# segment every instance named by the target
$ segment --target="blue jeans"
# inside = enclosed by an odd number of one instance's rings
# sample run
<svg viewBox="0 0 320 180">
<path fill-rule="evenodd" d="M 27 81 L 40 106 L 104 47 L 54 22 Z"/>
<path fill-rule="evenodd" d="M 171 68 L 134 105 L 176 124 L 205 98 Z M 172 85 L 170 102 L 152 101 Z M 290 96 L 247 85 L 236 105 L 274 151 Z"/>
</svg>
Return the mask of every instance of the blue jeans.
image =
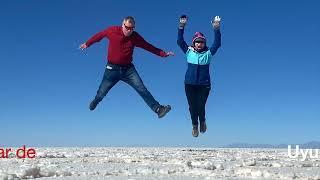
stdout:
<svg viewBox="0 0 320 180">
<path fill-rule="evenodd" d="M 98 103 L 104 98 L 112 87 L 120 80 L 128 84 L 136 90 L 150 108 L 155 112 L 157 112 L 156 111 L 160 105 L 158 101 L 156 101 L 149 91 L 147 89 L 143 83 L 140 77 L 133 64 L 128 65 L 126 66 L 122 66 L 110 64 L 108 64 L 105 70 L 105 72 L 103 78 L 96 95 L 94 100 L 97 104 Z"/>
</svg>

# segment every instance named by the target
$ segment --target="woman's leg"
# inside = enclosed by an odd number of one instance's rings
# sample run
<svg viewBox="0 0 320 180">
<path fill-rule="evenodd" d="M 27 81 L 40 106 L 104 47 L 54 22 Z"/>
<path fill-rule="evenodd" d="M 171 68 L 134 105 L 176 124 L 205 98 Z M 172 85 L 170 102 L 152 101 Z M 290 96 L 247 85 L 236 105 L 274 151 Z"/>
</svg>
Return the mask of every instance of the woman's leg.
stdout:
<svg viewBox="0 0 320 180">
<path fill-rule="evenodd" d="M 211 89 L 210 86 L 199 86 L 198 89 L 197 93 L 198 95 L 198 109 L 200 125 L 200 132 L 204 133 L 206 130 L 207 129 L 206 124 L 205 111 L 205 107 L 210 90 Z"/>
<path fill-rule="evenodd" d="M 185 84 L 185 91 L 187 98 L 189 106 L 190 115 L 192 120 L 192 125 L 197 126 L 198 126 L 198 117 L 197 102 L 196 91 L 196 87 L 193 85 Z"/>
</svg>

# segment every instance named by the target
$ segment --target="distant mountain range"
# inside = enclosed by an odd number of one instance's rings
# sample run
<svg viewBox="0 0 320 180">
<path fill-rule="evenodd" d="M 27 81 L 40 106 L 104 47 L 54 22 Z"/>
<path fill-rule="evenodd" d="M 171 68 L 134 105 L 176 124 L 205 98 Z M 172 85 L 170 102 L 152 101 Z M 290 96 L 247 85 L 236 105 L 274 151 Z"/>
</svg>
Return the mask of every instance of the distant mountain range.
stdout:
<svg viewBox="0 0 320 180">
<path fill-rule="evenodd" d="M 308 149 L 320 149 L 320 141 L 312 141 L 303 144 L 280 144 L 276 145 L 268 144 L 257 144 L 239 143 L 235 143 L 224 146 L 221 148 L 288 148 L 288 145 L 291 145 L 291 148 L 295 148 L 297 146 L 295 145 L 299 145 L 299 148 Z"/>
</svg>

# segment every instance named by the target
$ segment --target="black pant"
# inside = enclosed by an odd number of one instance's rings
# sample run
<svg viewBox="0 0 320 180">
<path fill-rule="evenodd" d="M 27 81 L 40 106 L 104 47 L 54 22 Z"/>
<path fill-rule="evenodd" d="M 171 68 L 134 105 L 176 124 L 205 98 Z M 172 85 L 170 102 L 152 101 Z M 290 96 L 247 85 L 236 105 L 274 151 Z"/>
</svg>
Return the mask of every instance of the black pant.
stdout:
<svg viewBox="0 0 320 180">
<path fill-rule="evenodd" d="M 189 106 L 189 109 L 193 125 L 198 125 L 198 118 L 200 122 L 204 122 L 205 120 L 205 105 L 211 88 L 210 85 L 195 85 L 185 84 L 185 91 L 187 98 Z"/>
</svg>

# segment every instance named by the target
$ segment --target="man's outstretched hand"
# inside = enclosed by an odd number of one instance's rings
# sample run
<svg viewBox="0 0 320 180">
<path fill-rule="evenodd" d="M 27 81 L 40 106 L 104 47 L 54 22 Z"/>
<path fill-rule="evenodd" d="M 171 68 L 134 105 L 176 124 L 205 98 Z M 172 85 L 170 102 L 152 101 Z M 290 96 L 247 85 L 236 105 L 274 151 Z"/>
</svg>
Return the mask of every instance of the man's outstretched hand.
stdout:
<svg viewBox="0 0 320 180">
<path fill-rule="evenodd" d="M 166 52 L 166 57 L 170 56 L 174 56 L 174 53 L 170 51 L 168 52 Z"/>
<path fill-rule="evenodd" d="M 87 48 L 87 47 L 86 43 L 84 43 L 80 45 L 79 48 L 79 49 L 83 50 Z"/>
</svg>

